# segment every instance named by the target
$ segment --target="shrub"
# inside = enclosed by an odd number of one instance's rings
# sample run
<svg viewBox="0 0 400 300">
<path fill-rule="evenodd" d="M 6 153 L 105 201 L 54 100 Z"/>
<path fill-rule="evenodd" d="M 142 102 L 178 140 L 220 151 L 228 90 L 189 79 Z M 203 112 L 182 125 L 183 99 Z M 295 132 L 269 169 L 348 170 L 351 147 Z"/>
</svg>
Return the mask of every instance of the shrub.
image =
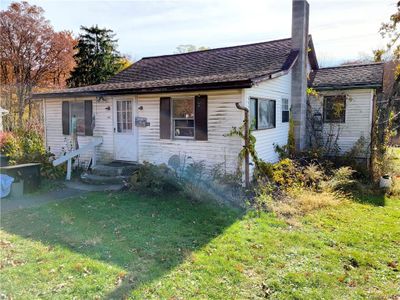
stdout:
<svg viewBox="0 0 400 300">
<path fill-rule="evenodd" d="M 19 164 L 36 162 L 41 164 L 41 175 L 46 178 L 55 179 L 64 176 L 66 167 L 62 166 L 55 167 L 51 164 L 55 157 L 53 153 L 46 151 L 41 133 L 41 131 L 34 127 L 19 128 L 14 132 L 4 132 L 0 133 L 0 151 L 9 158 L 9 164 Z"/>
<path fill-rule="evenodd" d="M 290 157 L 289 151 L 289 147 L 290 146 L 286 145 L 281 146 L 277 144 L 273 144 L 274 148 L 274 150 L 278 155 L 280 160 L 285 159 Z"/>
<path fill-rule="evenodd" d="M 324 179 L 325 175 L 318 165 L 312 163 L 306 167 L 305 167 L 303 172 L 304 174 L 305 183 L 310 187 L 317 190 L 322 180 Z"/>
<path fill-rule="evenodd" d="M 348 167 L 341 167 L 334 172 L 332 177 L 327 181 L 325 182 L 324 187 L 326 191 L 341 191 L 346 192 L 344 191 L 349 191 L 351 187 L 353 187 L 356 182 L 353 178 L 353 175 L 355 172 L 352 168 Z"/>
<path fill-rule="evenodd" d="M 185 177 L 192 181 L 198 181 L 202 179 L 205 174 L 206 168 L 205 161 L 202 160 L 198 162 L 193 162 L 189 164 L 188 165 L 185 170 Z"/>
<path fill-rule="evenodd" d="M 273 165 L 273 169 L 272 180 L 281 187 L 286 188 L 294 185 L 301 184 L 302 179 L 302 175 L 298 165 L 297 165 L 295 161 L 287 158 L 282 160 L 279 162 Z"/>
<path fill-rule="evenodd" d="M 265 177 L 271 180 L 273 179 L 274 169 L 274 165 L 270 163 L 263 161 L 260 160 L 260 161 L 257 168 L 254 172 L 254 176 L 256 179 L 259 178 L 265 178 Z"/>
<path fill-rule="evenodd" d="M 10 165 L 11 164 L 16 164 L 18 161 L 22 154 L 21 146 L 17 136 L 14 133 L 10 132 L 0 132 L 0 152 L 7 157 L 8 157 Z"/>
<path fill-rule="evenodd" d="M 21 150 L 21 154 L 18 159 L 18 163 L 22 163 L 37 162 L 43 163 L 47 156 L 42 135 L 40 131 L 35 130 L 35 128 L 21 128 L 16 131 L 18 138 Z"/>
<path fill-rule="evenodd" d="M 130 181 L 130 185 L 132 190 L 139 191 L 147 194 L 156 195 L 161 195 L 167 192 L 176 192 L 182 190 L 182 186 L 177 177 L 175 172 L 173 171 L 164 164 L 158 166 L 147 162 L 144 162 L 136 172 L 131 176 Z"/>
</svg>

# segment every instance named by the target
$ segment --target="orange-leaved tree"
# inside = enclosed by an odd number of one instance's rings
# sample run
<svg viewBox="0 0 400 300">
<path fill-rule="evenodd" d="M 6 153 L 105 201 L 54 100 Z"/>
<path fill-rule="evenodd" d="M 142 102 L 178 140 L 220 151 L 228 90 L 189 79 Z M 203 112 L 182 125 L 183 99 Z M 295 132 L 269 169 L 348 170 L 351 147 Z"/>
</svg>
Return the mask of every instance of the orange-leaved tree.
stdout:
<svg viewBox="0 0 400 300">
<path fill-rule="evenodd" d="M 65 86 L 65 81 L 74 66 L 73 56 L 74 52 L 73 48 L 76 42 L 69 31 L 55 32 L 43 15 L 45 10 L 35 5 L 31 5 L 27 2 L 12 2 L 7 10 L 0 11 L 0 58 L 1 104 L 11 111 L 11 117 L 15 116 L 14 124 L 22 125 L 25 111 L 28 106 L 28 117 L 32 116 L 32 104 L 30 97 L 33 90 L 38 88 L 59 87 Z"/>
</svg>

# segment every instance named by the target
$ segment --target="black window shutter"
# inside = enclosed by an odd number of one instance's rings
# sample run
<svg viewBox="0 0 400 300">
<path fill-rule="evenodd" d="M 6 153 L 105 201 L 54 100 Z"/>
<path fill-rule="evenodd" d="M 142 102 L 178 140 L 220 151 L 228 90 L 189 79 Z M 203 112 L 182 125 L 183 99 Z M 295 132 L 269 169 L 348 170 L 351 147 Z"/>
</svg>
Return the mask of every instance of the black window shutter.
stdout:
<svg viewBox="0 0 400 300">
<path fill-rule="evenodd" d="M 289 111 L 282 111 L 282 122 L 284 123 L 289 122 Z"/>
<path fill-rule="evenodd" d="M 69 135 L 70 133 L 70 110 L 69 101 L 63 101 L 62 104 L 62 131 L 63 135 Z"/>
<path fill-rule="evenodd" d="M 93 136 L 93 131 L 92 122 L 93 118 L 92 111 L 93 113 L 92 105 L 92 101 L 90 100 L 85 100 L 84 103 L 84 109 L 85 127 L 85 135 L 88 136 Z"/>
<path fill-rule="evenodd" d="M 207 95 L 200 95 L 195 97 L 195 139 L 198 140 L 207 140 L 208 138 L 208 114 Z"/>
<path fill-rule="evenodd" d="M 160 139 L 171 139 L 171 98 L 169 97 L 161 97 L 160 100 Z"/>
<path fill-rule="evenodd" d="M 276 101 L 273 101 L 273 123 L 275 129 L 276 127 Z"/>
</svg>

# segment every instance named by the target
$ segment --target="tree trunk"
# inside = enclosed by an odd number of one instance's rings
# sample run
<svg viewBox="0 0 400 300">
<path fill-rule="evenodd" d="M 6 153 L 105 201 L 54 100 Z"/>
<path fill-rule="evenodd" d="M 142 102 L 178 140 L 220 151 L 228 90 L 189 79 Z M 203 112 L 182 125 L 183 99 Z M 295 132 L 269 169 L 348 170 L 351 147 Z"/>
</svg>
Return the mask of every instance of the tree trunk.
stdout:
<svg viewBox="0 0 400 300">
<path fill-rule="evenodd" d="M 17 86 L 17 91 L 18 109 L 18 126 L 21 127 L 22 127 L 23 123 L 23 117 L 25 105 L 24 100 L 24 96 L 23 89 L 21 86 Z"/>
</svg>

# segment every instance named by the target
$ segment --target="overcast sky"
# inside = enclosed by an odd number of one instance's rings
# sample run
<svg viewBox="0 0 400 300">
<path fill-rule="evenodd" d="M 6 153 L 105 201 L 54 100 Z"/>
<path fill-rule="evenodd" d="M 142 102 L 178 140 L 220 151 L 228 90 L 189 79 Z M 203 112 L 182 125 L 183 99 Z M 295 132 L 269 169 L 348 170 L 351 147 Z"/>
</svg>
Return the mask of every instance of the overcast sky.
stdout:
<svg viewBox="0 0 400 300">
<path fill-rule="evenodd" d="M 291 25 L 291 0 L 214 0 L 138 1 L 129 0 L 119 1 L 78 0 L 63 1 L 55 0 L 32 0 L 28 3 L 39 5 L 44 8 L 46 17 L 56 30 L 71 30 L 77 35 L 81 25 L 89 26 L 94 24 L 111 29 L 116 33 L 120 52 L 129 55 L 136 61 L 142 57 L 173 53 L 179 44 L 191 44 L 213 48 L 265 41 L 290 37 Z M 321 65 L 331 65 L 370 54 L 372 50 L 385 45 L 378 32 L 381 23 L 389 19 L 390 14 L 394 13 L 396 0 L 310 0 L 310 32 L 313 36 L 316 52 Z M 6 9 L 11 1 L 7 0 L 0 0 L 0 9 Z"/>
</svg>

